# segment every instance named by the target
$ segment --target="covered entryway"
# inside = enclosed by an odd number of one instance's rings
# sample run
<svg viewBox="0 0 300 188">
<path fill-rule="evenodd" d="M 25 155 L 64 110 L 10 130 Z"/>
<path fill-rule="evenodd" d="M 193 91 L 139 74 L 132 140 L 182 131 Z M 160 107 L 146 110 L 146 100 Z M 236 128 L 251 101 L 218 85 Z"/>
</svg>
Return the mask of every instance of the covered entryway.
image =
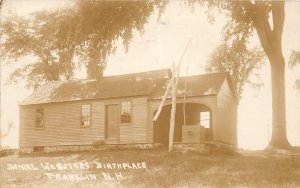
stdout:
<svg viewBox="0 0 300 188">
<path fill-rule="evenodd" d="M 206 141 L 211 141 L 213 137 L 212 124 L 212 116 L 211 109 L 205 105 L 194 103 L 185 103 L 185 113 L 186 125 L 184 125 L 184 107 L 183 103 L 177 103 L 176 108 L 176 115 L 174 135 L 174 142 L 193 143 L 198 143 Z M 154 130 L 153 134 L 155 143 L 161 143 L 167 145 L 169 141 L 170 116 L 171 110 L 171 105 L 167 105 L 163 107 L 163 108 L 156 122 L 154 122 Z"/>
<path fill-rule="evenodd" d="M 107 105 L 106 108 L 106 122 L 105 137 L 107 141 L 113 141 L 117 142 L 119 139 L 119 130 L 118 113 L 118 105 L 114 104 L 112 105 Z"/>
</svg>

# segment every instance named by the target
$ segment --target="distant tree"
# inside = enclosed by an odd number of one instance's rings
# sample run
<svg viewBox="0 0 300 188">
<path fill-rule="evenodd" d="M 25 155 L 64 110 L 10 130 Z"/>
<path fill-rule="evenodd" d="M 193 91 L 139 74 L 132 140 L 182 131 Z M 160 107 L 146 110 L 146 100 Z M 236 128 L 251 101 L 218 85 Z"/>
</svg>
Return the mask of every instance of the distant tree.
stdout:
<svg viewBox="0 0 300 188">
<path fill-rule="evenodd" d="M 257 48 L 252 48 L 254 49 L 248 50 L 244 44 L 245 43 L 239 44 L 239 41 L 232 44 L 224 43 L 218 46 L 213 52 L 210 57 L 206 66 L 206 72 L 229 72 L 232 82 L 236 92 L 236 97 L 241 98 L 244 86 L 247 83 L 254 87 L 259 87 L 263 84 L 259 80 L 259 75 L 256 71 L 261 68 L 264 63 L 265 56 L 263 51 Z"/>
<path fill-rule="evenodd" d="M 289 67 L 292 68 L 296 67 L 297 65 L 300 66 L 300 51 L 298 51 L 292 50 L 292 53 L 289 59 Z M 296 80 L 295 83 L 295 88 L 299 90 L 300 90 L 300 78 Z"/>
<path fill-rule="evenodd" d="M 129 44 L 135 30 L 143 32 L 143 27 L 154 10 L 159 7 L 159 11 L 163 11 L 164 1 L 107 1 L 77 0 L 72 6 L 50 11 L 42 11 L 33 13 L 30 18 L 25 18 L 15 15 L 11 15 L 5 19 L 1 25 L 1 30 L 3 42 L 1 45 L 2 54 L 11 59 L 18 59 L 28 56 L 34 57 L 37 61 L 28 63 L 14 71 L 10 77 L 10 82 L 17 81 L 21 78 L 26 78 L 30 87 L 36 87 L 44 81 L 50 81 L 68 79 L 72 78 L 76 67 L 82 67 L 83 63 L 87 68 L 87 78 L 94 78 L 101 77 L 106 64 L 107 57 L 115 52 L 116 46 L 116 42 L 119 40 L 123 41 L 125 49 L 128 50 Z"/>
</svg>

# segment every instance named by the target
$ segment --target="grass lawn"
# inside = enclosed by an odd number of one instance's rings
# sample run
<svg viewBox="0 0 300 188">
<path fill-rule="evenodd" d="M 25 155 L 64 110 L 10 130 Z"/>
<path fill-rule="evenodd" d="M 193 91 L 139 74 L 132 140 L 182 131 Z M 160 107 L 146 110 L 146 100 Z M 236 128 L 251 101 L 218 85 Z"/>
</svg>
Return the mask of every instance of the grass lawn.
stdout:
<svg viewBox="0 0 300 188">
<path fill-rule="evenodd" d="M 300 155 L 282 155 L 276 156 L 266 155 L 254 156 L 215 154 L 202 154 L 195 152 L 180 153 L 179 152 L 168 155 L 167 151 L 162 149 L 152 150 L 146 150 L 128 149 L 126 150 L 104 151 L 95 151 L 43 154 L 34 154 L 23 156 L 13 155 L 0 158 L 0 187 L 90 187 L 198 187 L 300 187 Z M 86 178 L 79 179 L 80 175 Z M 53 169 L 47 170 L 48 167 Z"/>
</svg>

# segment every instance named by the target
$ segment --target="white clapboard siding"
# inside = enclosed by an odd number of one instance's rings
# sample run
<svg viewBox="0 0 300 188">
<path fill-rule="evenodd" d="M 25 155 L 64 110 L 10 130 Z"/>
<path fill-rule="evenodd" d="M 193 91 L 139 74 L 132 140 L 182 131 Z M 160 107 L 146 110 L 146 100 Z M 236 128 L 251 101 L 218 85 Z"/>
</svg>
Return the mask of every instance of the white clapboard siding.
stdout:
<svg viewBox="0 0 300 188">
<path fill-rule="evenodd" d="M 74 145 L 89 145 L 96 141 L 105 140 L 105 106 L 111 104 L 117 104 L 119 110 L 121 110 L 120 106 L 122 101 L 131 100 L 132 102 L 132 122 L 129 124 L 120 124 L 119 141 L 118 143 L 147 143 L 147 97 L 140 97 L 138 98 L 123 98 L 105 100 L 99 101 L 95 100 L 87 101 L 64 102 L 39 105 L 44 107 L 45 126 L 41 129 L 36 128 L 35 122 L 36 114 L 35 115 L 37 105 L 30 105 L 20 106 L 20 147 L 45 146 Z M 91 104 L 91 126 L 87 127 L 80 127 L 81 117 L 81 104 Z"/>
<path fill-rule="evenodd" d="M 237 144 L 237 139 L 236 135 L 237 133 L 236 128 L 237 124 L 236 120 L 237 116 L 237 104 L 235 100 L 234 95 L 231 89 L 230 88 L 228 80 L 226 79 L 223 84 L 218 94 L 217 99 L 217 110 L 218 108 L 217 117 L 217 124 L 215 132 L 216 141 L 220 141 L 221 142 L 230 144 L 235 145 Z"/>
<path fill-rule="evenodd" d="M 92 117 L 91 126 L 87 127 L 81 127 L 80 123 L 81 121 L 81 104 L 88 103 L 84 101 L 79 102 L 72 102 L 56 103 L 40 105 L 44 108 L 45 125 L 43 129 L 36 128 L 35 121 L 35 115 L 36 105 L 20 106 L 20 147 L 35 146 L 42 146 L 65 145 L 83 145 L 90 144 L 95 141 L 100 140 L 104 138 L 104 102 L 88 102 L 92 107 Z"/>
</svg>

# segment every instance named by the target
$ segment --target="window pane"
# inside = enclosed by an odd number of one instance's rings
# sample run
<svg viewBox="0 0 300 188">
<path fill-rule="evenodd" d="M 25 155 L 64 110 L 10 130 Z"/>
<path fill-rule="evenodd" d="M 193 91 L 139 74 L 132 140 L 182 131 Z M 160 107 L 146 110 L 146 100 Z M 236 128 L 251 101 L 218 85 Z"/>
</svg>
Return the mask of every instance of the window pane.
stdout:
<svg viewBox="0 0 300 188">
<path fill-rule="evenodd" d="M 89 104 L 83 104 L 81 107 L 81 125 L 84 126 L 89 126 L 91 123 L 91 111 L 90 113 L 91 105 Z"/>
<path fill-rule="evenodd" d="M 131 102 L 129 101 L 125 101 L 121 103 L 121 123 L 130 123 L 131 121 Z"/>
<path fill-rule="evenodd" d="M 44 111 L 42 107 L 40 107 L 36 109 L 36 127 L 43 127 L 44 125 Z"/>
<path fill-rule="evenodd" d="M 200 112 L 200 125 L 205 128 L 209 128 L 210 126 L 210 112 Z"/>
</svg>

